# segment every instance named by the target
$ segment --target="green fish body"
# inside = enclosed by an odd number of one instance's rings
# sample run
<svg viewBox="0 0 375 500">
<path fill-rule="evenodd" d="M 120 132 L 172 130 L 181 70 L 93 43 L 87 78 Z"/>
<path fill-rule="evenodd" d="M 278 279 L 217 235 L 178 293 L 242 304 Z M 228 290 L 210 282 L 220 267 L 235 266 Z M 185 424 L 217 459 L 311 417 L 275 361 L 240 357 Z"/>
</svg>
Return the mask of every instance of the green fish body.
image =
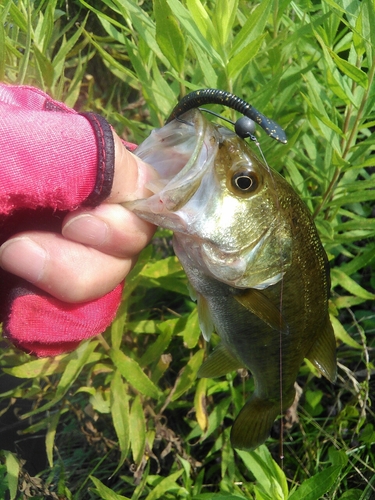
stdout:
<svg viewBox="0 0 375 500">
<path fill-rule="evenodd" d="M 326 378 L 333 382 L 336 377 L 335 340 L 328 312 L 328 300 L 330 285 L 327 258 L 308 210 L 289 184 L 277 173 L 259 161 L 245 141 L 226 128 L 209 123 L 198 110 L 193 110 L 153 133 L 135 152 L 159 172 L 160 182 L 148 187 L 156 193 L 148 199 L 136 201 L 126 205 L 143 219 L 174 231 L 174 249 L 187 275 L 193 293 L 197 300 L 202 335 L 208 340 L 214 329 L 220 337 L 221 343 L 204 362 L 198 374 L 202 377 L 217 377 L 239 368 L 247 368 L 254 375 L 255 391 L 237 417 L 232 428 L 231 441 L 234 447 L 249 450 L 261 445 L 268 437 L 275 418 L 293 404 L 295 393 L 294 384 L 304 358 L 308 358 Z"/>
</svg>

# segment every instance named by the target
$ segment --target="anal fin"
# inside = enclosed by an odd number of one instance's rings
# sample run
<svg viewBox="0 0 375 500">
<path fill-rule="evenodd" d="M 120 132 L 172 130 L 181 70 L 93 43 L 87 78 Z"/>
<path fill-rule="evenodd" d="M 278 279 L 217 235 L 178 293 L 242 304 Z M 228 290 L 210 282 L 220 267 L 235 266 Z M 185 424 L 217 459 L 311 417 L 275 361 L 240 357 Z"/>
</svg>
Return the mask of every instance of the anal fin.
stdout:
<svg viewBox="0 0 375 500">
<path fill-rule="evenodd" d="M 210 377 L 217 377 L 222 376 L 230 372 L 244 367 L 243 363 L 242 363 L 233 355 L 230 352 L 224 344 L 219 344 L 209 356 L 203 363 L 198 372 L 197 376 L 203 378 Z"/>
<path fill-rule="evenodd" d="M 336 350 L 336 343 L 333 328 L 328 316 L 324 327 L 311 348 L 306 357 L 322 374 L 326 378 L 333 383 L 335 382 L 337 375 Z"/>
<path fill-rule="evenodd" d="M 260 291 L 255 289 L 247 289 L 245 292 L 234 295 L 234 297 L 240 304 L 262 320 L 272 328 L 283 333 L 288 333 L 289 328 L 278 308 Z"/>
</svg>

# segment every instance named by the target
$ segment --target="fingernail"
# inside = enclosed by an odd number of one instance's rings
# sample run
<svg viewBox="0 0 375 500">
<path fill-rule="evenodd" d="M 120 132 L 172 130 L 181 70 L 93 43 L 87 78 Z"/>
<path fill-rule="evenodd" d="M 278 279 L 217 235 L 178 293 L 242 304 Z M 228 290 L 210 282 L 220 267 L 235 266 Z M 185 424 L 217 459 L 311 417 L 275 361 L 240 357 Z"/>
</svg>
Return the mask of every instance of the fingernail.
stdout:
<svg viewBox="0 0 375 500">
<path fill-rule="evenodd" d="M 83 214 L 74 218 L 67 222 L 62 231 L 63 236 L 81 243 L 87 244 L 93 246 L 99 246 L 105 242 L 108 236 L 108 225 L 103 220 L 88 214 Z"/>
<path fill-rule="evenodd" d="M 17 238 L 14 238 L 2 245 L 0 253 L 0 264 L 3 269 L 11 273 L 23 278 L 32 283 L 36 283 L 41 279 L 45 265 L 47 254 L 44 249 L 28 238 L 24 237 Z"/>
</svg>

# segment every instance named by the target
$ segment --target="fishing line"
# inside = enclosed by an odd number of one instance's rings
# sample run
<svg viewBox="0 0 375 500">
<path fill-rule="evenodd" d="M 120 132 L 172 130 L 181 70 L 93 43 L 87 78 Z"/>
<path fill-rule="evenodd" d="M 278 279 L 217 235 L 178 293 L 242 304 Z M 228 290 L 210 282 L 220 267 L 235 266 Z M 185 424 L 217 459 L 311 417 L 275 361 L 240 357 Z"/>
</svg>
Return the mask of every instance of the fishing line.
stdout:
<svg viewBox="0 0 375 500">
<path fill-rule="evenodd" d="M 255 122 L 250 118 L 246 116 L 241 117 L 235 122 L 228 119 L 217 113 L 205 108 L 197 108 L 201 111 L 203 111 L 215 116 L 229 123 L 234 127 L 236 134 L 240 136 L 243 139 L 249 138 L 255 144 L 258 149 L 263 162 L 270 175 L 275 192 L 277 194 L 275 178 L 272 171 L 267 161 L 263 152 L 259 141 L 255 135 Z M 279 340 L 279 379 L 280 401 L 280 412 L 281 416 L 280 423 L 280 441 L 279 456 L 281 464 L 282 470 L 284 466 L 284 449 L 283 440 L 284 424 L 283 417 L 284 413 L 283 408 L 283 356 L 282 333 L 283 300 L 283 290 L 284 282 L 282 277 L 280 284 L 280 317 Z M 279 199 L 276 194 L 275 203 L 277 210 L 278 218 L 280 215 L 280 204 Z M 283 275 L 283 262 L 281 252 L 280 257 L 281 272 Z M 281 250 L 281 242 L 279 238 L 280 248 Z"/>
<path fill-rule="evenodd" d="M 203 108 L 199 107 L 198 109 L 205 112 L 215 116 L 222 120 L 223 120 L 231 124 L 231 125 L 235 126 L 235 122 L 221 115 L 220 114 L 206 108 Z"/>
<path fill-rule="evenodd" d="M 280 317 L 279 340 L 279 378 L 280 400 L 280 415 L 281 413 L 280 426 L 279 456 L 281 463 L 281 468 L 284 469 L 284 447 L 283 440 L 284 424 L 283 417 L 284 413 L 283 408 L 283 367 L 282 360 L 283 356 L 282 335 L 283 298 L 283 293 L 284 281 L 282 277 L 280 284 Z M 258 149 L 261 157 L 271 177 L 275 191 L 277 194 L 275 178 L 262 150 L 259 142 L 255 136 L 248 136 L 254 142 Z M 280 211 L 280 206 L 279 199 L 276 195 L 275 202 L 277 209 L 277 217 L 279 217 Z M 280 257 L 281 272 L 283 275 L 283 262 L 281 252 Z M 279 238 L 280 248 L 281 250 L 281 242 Z"/>
</svg>

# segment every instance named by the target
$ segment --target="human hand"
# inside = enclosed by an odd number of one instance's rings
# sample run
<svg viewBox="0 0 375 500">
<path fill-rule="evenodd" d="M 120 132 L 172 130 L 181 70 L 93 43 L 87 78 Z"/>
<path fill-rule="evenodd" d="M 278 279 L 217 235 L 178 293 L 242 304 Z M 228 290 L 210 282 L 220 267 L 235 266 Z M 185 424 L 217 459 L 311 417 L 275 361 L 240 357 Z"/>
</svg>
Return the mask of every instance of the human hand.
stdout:
<svg viewBox="0 0 375 500">
<path fill-rule="evenodd" d="M 97 299 L 114 289 L 127 275 L 133 266 L 140 251 L 145 247 L 152 237 L 155 227 L 139 218 L 119 204 L 134 199 L 147 197 L 150 193 L 145 187 L 146 183 L 157 175 L 153 168 L 143 162 L 127 150 L 115 133 L 115 170 L 112 190 L 108 199 L 96 208 L 80 208 L 68 214 L 64 219 L 62 225 L 62 234 L 46 231 L 25 231 L 9 238 L 0 248 L 0 266 L 5 270 L 26 280 L 56 298 L 68 303 L 77 303 Z"/>
</svg>

